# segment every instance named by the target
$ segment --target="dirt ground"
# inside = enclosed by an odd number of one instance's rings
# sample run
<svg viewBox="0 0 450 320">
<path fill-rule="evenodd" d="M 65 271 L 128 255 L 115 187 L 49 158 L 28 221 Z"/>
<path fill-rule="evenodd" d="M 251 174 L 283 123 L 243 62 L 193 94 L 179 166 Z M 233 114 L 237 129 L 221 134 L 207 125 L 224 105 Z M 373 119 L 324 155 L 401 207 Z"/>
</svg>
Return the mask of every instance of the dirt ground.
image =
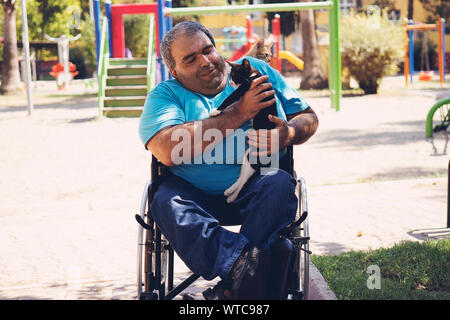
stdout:
<svg viewBox="0 0 450 320">
<path fill-rule="evenodd" d="M 94 88 L 86 88 L 82 81 L 77 81 L 65 92 L 57 91 L 53 82 L 41 82 L 35 90 L 33 116 L 27 116 L 26 96 L 0 96 L 0 240 L 0 298 L 130 298 L 134 293 L 137 229 L 133 216 L 138 212 L 145 182 L 149 178 L 150 156 L 138 138 L 138 118 L 99 119 Z M 450 96 L 450 82 L 441 88 L 436 82 L 405 87 L 402 76 L 384 79 L 379 95 L 344 96 L 339 113 L 330 108 L 330 100 L 325 93 L 305 93 L 305 97 L 319 117 L 320 124 L 316 135 L 305 144 L 295 148 L 295 166 L 298 173 L 307 179 L 310 204 L 311 250 L 316 254 L 335 253 L 354 249 L 365 249 L 391 245 L 399 240 L 414 240 L 410 233 L 415 229 L 444 227 L 446 222 L 448 150 L 448 133 L 438 135 L 432 140 L 425 139 L 425 117 L 430 107 L 439 99 Z M 65 290 L 76 282 L 76 291 Z"/>
</svg>

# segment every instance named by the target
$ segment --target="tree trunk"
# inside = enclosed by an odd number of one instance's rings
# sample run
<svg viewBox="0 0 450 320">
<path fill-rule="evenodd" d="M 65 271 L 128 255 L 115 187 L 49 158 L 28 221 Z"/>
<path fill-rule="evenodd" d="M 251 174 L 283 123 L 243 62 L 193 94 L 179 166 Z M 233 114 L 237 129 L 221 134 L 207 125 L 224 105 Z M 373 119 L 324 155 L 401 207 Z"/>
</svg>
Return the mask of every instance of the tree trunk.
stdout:
<svg viewBox="0 0 450 320">
<path fill-rule="evenodd" d="M 411 20 L 413 19 L 414 9 L 414 0 L 408 0 L 408 19 Z"/>
<path fill-rule="evenodd" d="M 300 89 L 323 89 L 328 87 L 328 81 L 325 77 L 321 68 L 319 53 L 318 43 L 315 31 L 315 19 L 313 10 L 300 10 L 300 18 L 302 38 L 303 50 L 304 68 L 301 82 Z M 311 2 L 311 0 L 306 0 L 302 2 Z"/>
<path fill-rule="evenodd" d="M 14 93 L 22 89 L 19 70 L 17 43 L 16 28 L 16 14 L 15 1 L 4 1 L 2 2 L 4 13 L 4 37 L 3 60 L 3 65 L 2 82 L 0 88 L 0 93 L 7 94 Z"/>
<path fill-rule="evenodd" d="M 362 8 L 363 8 L 362 4 L 362 0 L 356 0 L 356 10 L 358 13 L 362 12 Z"/>
</svg>

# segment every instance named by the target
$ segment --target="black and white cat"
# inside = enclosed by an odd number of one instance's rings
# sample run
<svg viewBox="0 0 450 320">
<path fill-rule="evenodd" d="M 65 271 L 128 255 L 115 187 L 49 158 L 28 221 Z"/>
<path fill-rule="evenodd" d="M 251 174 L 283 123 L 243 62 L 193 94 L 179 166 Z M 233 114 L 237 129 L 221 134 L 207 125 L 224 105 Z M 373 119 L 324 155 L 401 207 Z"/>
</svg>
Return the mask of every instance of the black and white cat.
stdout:
<svg viewBox="0 0 450 320">
<path fill-rule="evenodd" d="M 230 76 L 234 83 L 239 86 L 231 95 L 227 97 L 221 105 L 217 109 L 210 112 L 210 116 L 217 116 L 225 109 L 232 104 L 237 101 L 248 91 L 253 80 L 261 76 L 261 73 L 254 68 L 251 67 L 250 62 L 246 59 L 244 59 L 241 64 L 232 63 L 227 61 L 231 67 Z M 259 172 L 261 167 L 268 166 L 267 164 L 263 165 L 259 160 L 259 158 L 256 159 L 255 163 L 250 163 L 250 147 L 245 153 L 238 180 L 223 193 L 227 198 L 227 202 L 230 203 L 234 201 L 242 188 L 248 180 L 255 172 Z M 265 129 L 270 130 L 275 128 L 275 124 L 268 119 L 269 114 L 270 115 L 278 116 L 276 105 L 276 102 L 270 106 L 261 110 L 252 120 L 252 128 L 255 130 Z M 263 100 L 264 102 L 274 98 L 272 97 L 268 97 Z"/>
</svg>

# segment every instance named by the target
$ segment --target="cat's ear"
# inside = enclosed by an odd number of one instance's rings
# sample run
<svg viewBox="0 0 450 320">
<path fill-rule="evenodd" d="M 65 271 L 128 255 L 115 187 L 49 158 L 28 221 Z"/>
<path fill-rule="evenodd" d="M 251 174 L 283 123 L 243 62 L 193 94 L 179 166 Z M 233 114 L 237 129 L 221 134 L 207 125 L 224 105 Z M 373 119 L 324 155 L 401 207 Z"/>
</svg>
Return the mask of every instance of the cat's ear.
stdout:
<svg viewBox="0 0 450 320">
<path fill-rule="evenodd" d="M 250 68 L 251 67 L 250 63 L 247 59 L 243 59 L 242 64 L 242 66 Z"/>
<path fill-rule="evenodd" d="M 275 42 L 275 38 L 272 33 L 271 35 L 270 33 L 270 35 L 267 40 L 266 42 L 266 46 L 271 47 Z"/>
<path fill-rule="evenodd" d="M 234 62 L 228 61 L 230 60 L 226 60 L 226 64 L 227 62 L 231 67 L 235 67 L 239 66 L 239 64 Z"/>
<path fill-rule="evenodd" d="M 257 48 L 262 48 L 264 46 L 264 42 L 265 42 L 264 38 L 259 38 L 257 41 L 256 46 L 257 44 Z"/>
</svg>

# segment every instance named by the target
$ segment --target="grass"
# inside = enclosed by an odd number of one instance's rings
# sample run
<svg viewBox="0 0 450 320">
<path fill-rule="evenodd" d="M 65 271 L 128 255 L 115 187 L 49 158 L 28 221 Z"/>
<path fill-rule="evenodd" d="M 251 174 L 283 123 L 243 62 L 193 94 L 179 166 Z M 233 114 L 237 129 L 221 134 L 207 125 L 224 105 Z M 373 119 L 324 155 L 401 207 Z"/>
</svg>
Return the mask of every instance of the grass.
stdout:
<svg viewBox="0 0 450 320">
<path fill-rule="evenodd" d="M 339 300 L 450 300 L 450 239 L 419 242 L 402 242 L 390 248 L 385 248 L 367 251 L 352 251 L 334 256 L 324 255 L 311 257 L 312 261 L 319 270 Z M 372 264 L 378 266 L 381 274 L 380 289 L 369 289 L 367 285 L 370 274 L 366 272 Z"/>
</svg>

